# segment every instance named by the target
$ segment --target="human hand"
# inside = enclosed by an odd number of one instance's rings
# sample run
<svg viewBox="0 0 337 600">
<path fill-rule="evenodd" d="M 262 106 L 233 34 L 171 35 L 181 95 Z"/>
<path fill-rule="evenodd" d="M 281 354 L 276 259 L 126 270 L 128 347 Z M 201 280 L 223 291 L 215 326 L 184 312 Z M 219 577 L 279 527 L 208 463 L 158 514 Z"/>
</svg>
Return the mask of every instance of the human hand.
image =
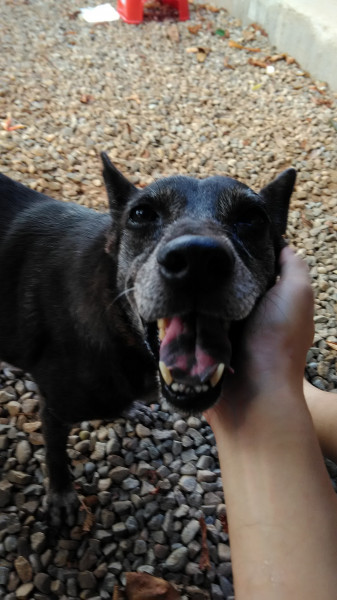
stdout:
<svg viewBox="0 0 337 600">
<path fill-rule="evenodd" d="M 289 247 L 285 247 L 280 254 L 280 278 L 260 301 L 245 325 L 239 348 L 240 354 L 235 365 L 235 374 L 226 376 L 221 397 L 218 404 L 231 403 L 246 403 L 258 394 L 272 395 L 281 385 L 297 391 L 302 390 L 306 354 L 311 344 L 313 336 L 313 295 L 307 266 Z M 213 408 L 206 411 L 206 419 L 211 418 Z"/>
</svg>

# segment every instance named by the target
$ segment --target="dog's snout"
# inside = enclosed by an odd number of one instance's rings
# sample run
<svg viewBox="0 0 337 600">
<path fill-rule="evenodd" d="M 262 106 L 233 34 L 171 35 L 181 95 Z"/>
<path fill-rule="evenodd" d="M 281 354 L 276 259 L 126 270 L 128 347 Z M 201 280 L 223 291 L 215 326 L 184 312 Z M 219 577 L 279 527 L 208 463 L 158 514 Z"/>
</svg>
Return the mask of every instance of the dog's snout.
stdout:
<svg viewBox="0 0 337 600">
<path fill-rule="evenodd" d="M 213 280 L 219 283 L 232 272 L 234 263 L 234 256 L 232 250 L 214 238 L 198 235 L 184 235 L 170 241 L 162 247 L 158 254 L 157 258 L 162 276 L 167 280 L 178 283 L 188 283 L 195 284 L 202 281 L 204 285 L 209 285 Z"/>
</svg>

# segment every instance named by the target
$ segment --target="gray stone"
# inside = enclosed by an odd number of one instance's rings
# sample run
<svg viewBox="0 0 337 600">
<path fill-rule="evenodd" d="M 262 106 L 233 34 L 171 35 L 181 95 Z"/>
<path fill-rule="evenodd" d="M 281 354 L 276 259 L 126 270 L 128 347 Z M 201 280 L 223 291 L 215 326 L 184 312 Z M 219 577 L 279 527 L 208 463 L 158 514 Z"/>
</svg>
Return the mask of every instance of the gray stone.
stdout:
<svg viewBox="0 0 337 600">
<path fill-rule="evenodd" d="M 199 521 L 195 519 L 191 519 L 188 523 L 184 528 L 181 535 L 182 542 L 186 545 L 187 545 L 194 539 L 196 535 L 200 530 L 200 525 Z"/>
<path fill-rule="evenodd" d="M 37 573 L 34 578 L 34 584 L 37 589 L 44 594 L 49 594 L 51 589 L 51 580 L 49 576 L 45 573 Z"/>
<path fill-rule="evenodd" d="M 96 585 L 96 579 L 93 573 L 89 571 L 82 571 L 84 572 L 79 572 L 78 577 L 78 583 L 81 589 L 95 589 Z"/>
<path fill-rule="evenodd" d="M 191 493 L 195 490 L 196 486 L 196 482 L 195 478 L 190 476 L 185 475 L 179 478 L 179 486 L 183 492 Z"/>
<path fill-rule="evenodd" d="M 170 553 L 165 562 L 164 565 L 167 570 L 171 572 L 181 572 L 184 568 L 187 562 L 188 558 L 188 549 L 181 546 Z"/>
</svg>

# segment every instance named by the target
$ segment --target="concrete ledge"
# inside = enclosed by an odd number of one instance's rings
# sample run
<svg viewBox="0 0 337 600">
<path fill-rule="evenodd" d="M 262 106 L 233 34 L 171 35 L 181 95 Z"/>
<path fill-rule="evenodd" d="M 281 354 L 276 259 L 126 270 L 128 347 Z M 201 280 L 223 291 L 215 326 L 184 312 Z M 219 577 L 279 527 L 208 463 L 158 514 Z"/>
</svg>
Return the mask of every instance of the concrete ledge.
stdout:
<svg viewBox="0 0 337 600">
<path fill-rule="evenodd" d="M 333 0 L 215 0 L 216 5 L 226 8 L 231 15 L 239 17 L 244 24 L 255 22 L 259 23 L 268 33 L 271 43 L 281 52 L 287 52 L 297 60 L 303 69 L 308 71 L 315 78 L 328 83 L 332 90 L 337 91 L 337 2 Z"/>
</svg>

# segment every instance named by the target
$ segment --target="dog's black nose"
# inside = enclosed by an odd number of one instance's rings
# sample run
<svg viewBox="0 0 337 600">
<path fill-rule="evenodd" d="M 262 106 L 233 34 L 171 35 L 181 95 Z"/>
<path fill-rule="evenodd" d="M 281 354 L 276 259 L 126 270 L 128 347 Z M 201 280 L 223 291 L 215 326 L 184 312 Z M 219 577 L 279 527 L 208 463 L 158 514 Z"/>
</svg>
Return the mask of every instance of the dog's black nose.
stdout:
<svg viewBox="0 0 337 600">
<path fill-rule="evenodd" d="M 218 285 L 222 283 L 233 272 L 234 259 L 234 255 L 231 248 L 210 237 L 198 235 L 184 235 L 172 240 L 162 247 L 158 254 L 157 258 L 162 276 L 173 283 L 189 284 L 193 285 L 202 283 L 203 286 L 209 286 L 213 282 Z"/>
</svg>

